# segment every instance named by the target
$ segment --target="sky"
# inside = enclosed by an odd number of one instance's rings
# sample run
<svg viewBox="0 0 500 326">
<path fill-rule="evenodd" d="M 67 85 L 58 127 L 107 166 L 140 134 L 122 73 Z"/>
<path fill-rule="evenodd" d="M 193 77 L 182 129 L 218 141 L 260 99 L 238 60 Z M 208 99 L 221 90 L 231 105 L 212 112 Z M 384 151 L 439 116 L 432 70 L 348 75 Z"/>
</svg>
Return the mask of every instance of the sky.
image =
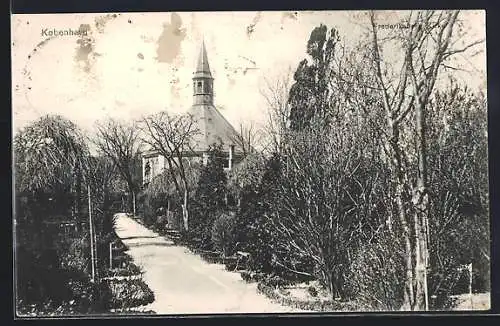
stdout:
<svg viewBox="0 0 500 326">
<path fill-rule="evenodd" d="M 368 27 L 367 12 L 329 11 L 273 12 L 196 12 L 12 15 L 12 52 L 13 132 L 47 113 L 64 115 L 84 130 L 91 130 L 96 121 L 111 117 L 126 120 L 137 119 L 144 115 L 164 110 L 172 112 L 184 112 L 192 105 L 192 78 L 201 43 L 204 38 L 214 82 L 215 105 L 234 126 L 251 121 L 261 124 L 265 119 L 266 103 L 260 91 L 264 87 L 266 79 L 273 81 L 284 76 L 289 69 L 293 72 L 300 61 L 306 57 L 306 43 L 313 28 L 322 24 L 337 28 L 346 44 L 355 43 Z M 458 65 L 468 71 L 455 73 L 472 88 L 486 89 L 486 64 L 485 43 L 473 57 L 468 54 L 460 55 Z M 468 39 L 485 39 L 485 11 L 467 11 L 460 14 L 468 31 Z M 83 27 L 88 30 L 87 41 L 83 42 L 76 35 L 50 36 L 43 30 L 77 30 Z M 402 12 L 380 12 L 380 21 L 385 24 L 398 23 Z"/>
</svg>

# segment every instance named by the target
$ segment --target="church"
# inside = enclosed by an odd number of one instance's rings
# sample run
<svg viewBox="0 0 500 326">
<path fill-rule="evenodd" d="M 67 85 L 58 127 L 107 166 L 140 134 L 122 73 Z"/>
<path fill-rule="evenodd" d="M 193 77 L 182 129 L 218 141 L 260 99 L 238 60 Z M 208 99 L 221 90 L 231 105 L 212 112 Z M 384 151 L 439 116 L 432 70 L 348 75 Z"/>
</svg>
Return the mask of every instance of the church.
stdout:
<svg viewBox="0 0 500 326">
<path fill-rule="evenodd" d="M 225 163 L 224 170 L 229 171 L 243 159 L 243 154 L 234 139 L 238 139 L 238 133 L 214 105 L 214 92 L 213 83 L 214 79 L 212 76 L 204 41 L 203 40 L 201 47 L 196 67 L 193 78 L 193 102 L 188 111 L 194 118 L 197 130 L 199 131 L 192 141 L 193 145 L 190 151 L 183 153 L 183 156 L 195 160 L 201 160 L 205 165 L 208 159 L 208 153 L 209 147 L 215 143 L 222 144 L 225 158 Z M 151 182 L 154 177 L 162 173 L 168 166 L 165 158 L 156 151 L 151 150 L 142 153 L 142 179 L 145 186 Z"/>
</svg>

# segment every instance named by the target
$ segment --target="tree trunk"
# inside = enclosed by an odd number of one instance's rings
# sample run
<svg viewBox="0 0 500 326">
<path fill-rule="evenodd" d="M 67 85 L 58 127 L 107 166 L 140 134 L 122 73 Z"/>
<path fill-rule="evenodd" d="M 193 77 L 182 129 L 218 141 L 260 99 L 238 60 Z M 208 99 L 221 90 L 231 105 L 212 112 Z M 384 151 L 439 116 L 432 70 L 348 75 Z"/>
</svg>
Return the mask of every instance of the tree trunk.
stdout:
<svg viewBox="0 0 500 326">
<path fill-rule="evenodd" d="M 404 205 L 403 196 L 405 180 L 405 172 L 403 166 L 401 149 L 399 143 L 399 125 L 389 116 L 388 123 L 392 138 L 389 140 L 390 152 L 392 156 L 390 159 L 392 169 L 393 181 L 395 192 L 394 192 L 398 217 L 401 225 L 402 233 L 402 238 L 404 245 L 404 254 L 405 268 L 406 272 L 405 277 L 404 295 L 403 300 L 402 310 L 413 310 L 414 306 L 414 272 L 413 251 L 411 237 L 411 231 L 407 221 L 406 210 Z"/>
<path fill-rule="evenodd" d="M 185 231 L 188 231 L 188 220 L 189 216 L 188 209 L 188 190 L 186 186 L 184 190 L 184 191 L 182 211 L 184 227 Z"/>
<path fill-rule="evenodd" d="M 415 224 L 416 252 L 416 305 L 415 309 L 420 310 L 428 310 L 427 275 L 428 249 L 427 240 L 428 209 L 429 203 L 427 188 L 426 154 L 425 123 L 425 114 L 423 105 L 419 99 L 415 109 L 417 141 L 418 167 L 417 184 L 413 194 L 413 203 L 415 210 L 414 222 Z"/>
<path fill-rule="evenodd" d="M 134 218 L 136 215 L 136 198 L 135 191 L 132 191 L 132 198 L 133 212 Z"/>
</svg>

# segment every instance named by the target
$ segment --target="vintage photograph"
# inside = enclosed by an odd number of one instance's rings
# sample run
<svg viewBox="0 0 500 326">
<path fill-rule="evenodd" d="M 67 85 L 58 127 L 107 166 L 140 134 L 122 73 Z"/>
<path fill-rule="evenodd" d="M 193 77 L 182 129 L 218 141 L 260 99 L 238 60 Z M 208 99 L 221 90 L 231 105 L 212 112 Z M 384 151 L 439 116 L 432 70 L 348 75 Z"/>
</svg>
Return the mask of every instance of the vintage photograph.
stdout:
<svg viewBox="0 0 500 326">
<path fill-rule="evenodd" d="M 14 297 L 16 318 L 85 316 L 318 313 L 374 312 L 483 311 L 490 310 L 490 220 L 489 203 L 485 10 L 411 10 L 405 11 L 323 11 L 187 12 L 72 14 L 12 14 L 12 103 Z"/>
</svg>

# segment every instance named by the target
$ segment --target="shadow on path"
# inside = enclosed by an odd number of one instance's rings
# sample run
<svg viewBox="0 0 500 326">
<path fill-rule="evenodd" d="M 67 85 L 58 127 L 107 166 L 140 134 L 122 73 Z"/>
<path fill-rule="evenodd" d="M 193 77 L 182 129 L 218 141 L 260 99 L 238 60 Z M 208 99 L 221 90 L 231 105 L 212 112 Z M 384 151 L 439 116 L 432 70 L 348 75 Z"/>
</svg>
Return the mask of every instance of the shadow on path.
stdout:
<svg viewBox="0 0 500 326">
<path fill-rule="evenodd" d="M 121 240 L 125 240 L 140 239 L 156 239 L 161 237 L 157 236 L 128 236 L 130 237 L 125 237 L 121 238 Z"/>
<path fill-rule="evenodd" d="M 151 242 L 139 242 L 135 243 L 134 242 L 130 243 L 127 243 L 127 246 L 136 248 L 147 247 L 170 247 L 174 245 L 173 243 L 169 243 Z"/>
</svg>

